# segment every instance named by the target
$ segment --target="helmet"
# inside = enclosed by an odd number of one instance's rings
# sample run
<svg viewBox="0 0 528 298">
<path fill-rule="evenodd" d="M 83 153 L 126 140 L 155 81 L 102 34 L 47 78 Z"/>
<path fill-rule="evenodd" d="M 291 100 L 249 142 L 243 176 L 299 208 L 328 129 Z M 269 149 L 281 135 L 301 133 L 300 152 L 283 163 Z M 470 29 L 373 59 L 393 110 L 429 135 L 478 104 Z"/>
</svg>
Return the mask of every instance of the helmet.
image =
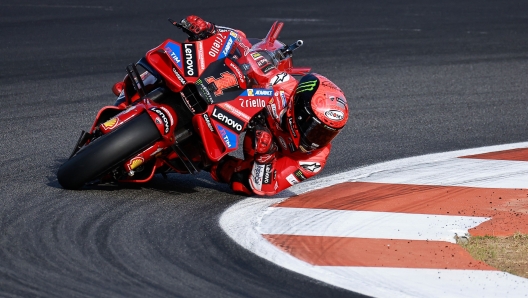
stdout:
<svg viewBox="0 0 528 298">
<path fill-rule="evenodd" d="M 291 136 L 300 150 L 306 152 L 321 148 L 329 144 L 345 125 L 348 119 L 348 107 L 346 99 L 342 90 L 324 76 L 315 73 L 311 73 L 302 77 L 296 88 L 292 104 L 289 110 L 288 124 Z"/>
</svg>

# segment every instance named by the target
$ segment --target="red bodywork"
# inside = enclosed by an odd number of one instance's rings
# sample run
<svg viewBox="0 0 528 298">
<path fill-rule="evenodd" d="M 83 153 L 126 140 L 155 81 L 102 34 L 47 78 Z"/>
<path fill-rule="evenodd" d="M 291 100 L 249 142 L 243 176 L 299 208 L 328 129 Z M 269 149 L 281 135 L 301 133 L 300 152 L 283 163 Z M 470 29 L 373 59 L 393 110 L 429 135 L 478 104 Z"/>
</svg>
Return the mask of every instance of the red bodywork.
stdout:
<svg viewBox="0 0 528 298">
<path fill-rule="evenodd" d="M 147 112 L 157 126 L 162 137 L 153 145 L 124 162 L 123 167 L 128 176 L 119 181 L 134 182 L 145 182 L 151 179 L 158 169 L 162 168 L 184 173 L 190 172 L 173 161 L 182 158 L 174 149 L 174 145 L 178 143 L 178 138 L 175 134 L 179 119 L 178 114 L 173 105 L 157 102 L 149 97 L 150 87 L 158 87 L 160 80 L 172 93 L 182 95 L 181 100 L 187 101 L 187 107 L 194 112 L 191 120 L 194 133 L 199 136 L 199 142 L 194 143 L 195 148 L 186 151 L 186 160 L 195 163 L 200 162 L 204 167 L 215 163 L 227 154 L 236 150 L 239 146 L 239 135 L 245 131 L 251 119 L 263 109 L 268 101 L 272 100 L 273 93 L 271 88 L 247 89 L 252 69 L 244 65 L 256 62 L 249 58 L 250 53 L 258 49 L 272 52 L 285 46 L 276 39 L 282 27 L 282 23 L 275 22 L 265 39 L 252 45 L 242 32 L 230 30 L 218 30 L 214 36 L 201 41 L 189 41 L 181 43 L 168 39 L 160 45 L 147 52 L 144 59 L 150 68 L 140 76 L 145 85 L 145 97 L 132 84 L 140 85 L 128 74 L 124 80 L 123 93 L 126 99 L 117 106 L 104 107 L 98 114 L 90 133 L 97 131 L 103 134 L 107 134 L 129 120 L 142 113 Z M 202 111 L 196 111 L 190 107 L 183 89 L 191 84 L 208 104 Z M 277 68 L 290 74 L 300 75 L 308 72 L 310 68 L 293 68 L 291 57 L 278 62 Z M 147 171 L 139 178 L 133 177 L 136 170 L 148 164 L 142 171 Z M 149 80 L 158 83 L 147 84 Z"/>
</svg>

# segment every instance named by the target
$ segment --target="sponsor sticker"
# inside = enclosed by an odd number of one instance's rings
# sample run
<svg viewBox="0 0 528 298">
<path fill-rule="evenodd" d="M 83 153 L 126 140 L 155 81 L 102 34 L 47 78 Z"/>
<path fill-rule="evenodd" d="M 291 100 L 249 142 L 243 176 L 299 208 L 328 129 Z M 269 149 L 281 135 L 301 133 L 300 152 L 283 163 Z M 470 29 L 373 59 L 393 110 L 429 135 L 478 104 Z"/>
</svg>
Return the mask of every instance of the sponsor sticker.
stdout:
<svg viewBox="0 0 528 298">
<path fill-rule="evenodd" d="M 294 175 L 295 174 L 291 174 L 287 176 L 286 179 L 292 186 L 300 182 Z"/>
<path fill-rule="evenodd" d="M 215 38 L 211 47 L 211 48 L 208 53 L 209 55 L 210 56 L 214 58 L 218 56 L 221 50 L 221 48 L 223 44 L 226 37 L 222 34 L 218 34 L 214 36 L 216 37 Z"/>
<path fill-rule="evenodd" d="M 115 127 L 119 122 L 119 119 L 117 118 L 113 118 L 101 124 L 101 126 L 105 129 L 111 129 Z"/>
<path fill-rule="evenodd" d="M 266 60 L 268 59 L 262 58 L 264 59 L 260 59 L 256 61 L 258 66 L 260 67 L 264 67 L 263 66 L 268 64 L 270 63 Z"/>
<path fill-rule="evenodd" d="M 163 110 L 168 117 L 169 118 L 169 122 L 171 125 L 175 122 L 174 121 L 172 117 L 172 115 L 165 107 L 160 107 L 162 111 Z"/>
<path fill-rule="evenodd" d="M 264 169 L 263 178 L 262 183 L 265 184 L 271 184 L 272 176 L 272 164 L 265 164 Z"/>
<path fill-rule="evenodd" d="M 241 83 L 245 82 L 245 77 L 241 70 L 240 69 L 235 63 L 231 61 L 229 64 L 229 66 L 237 75 L 239 82 Z"/>
<path fill-rule="evenodd" d="M 256 63 L 259 68 L 265 73 L 269 72 L 270 70 L 274 68 L 274 67 L 268 60 L 268 59 L 258 52 L 255 52 L 251 54 L 251 56 Z"/>
<path fill-rule="evenodd" d="M 254 89 L 254 92 L 255 96 L 266 96 L 270 97 L 273 96 L 273 90 L 259 89 Z"/>
<path fill-rule="evenodd" d="M 230 32 L 230 35 L 227 40 L 220 54 L 218 59 L 225 58 L 223 57 L 227 56 L 235 41 L 237 37 L 237 34 L 234 32 Z"/>
<path fill-rule="evenodd" d="M 293 136 L 293 137 L 297 138 L 297 135 L 294 122 L 293 123 L 293 119 L 292 117 L 288 117 L 288 122 L 290 130 Z"/>
<path fill-rule="evenodd" d="M 126 166 L 127 166 L 128 170 L 131 171 L 142 165 L 144 162 L 144 158 L 140 157 L 136 157 L 134 158 L 128 162 Z"/>
<path fill-rule="evenodd" d="M 198 48 L 198 59 L 200 63 L 199 65 L 200 67 L 200 73 L 204 71 L 205 67 L 205 63 L 203 47 L 203 43 L 201 41 L 196 43 Z"/>
<path fill-rule="evenodd" d="M 303 181 L 307 179 L 305 175 L 304 177 L 304 175 L 300 169 L 294 172 L 295 177 L 301 181 Z"/>
<path fill-rule="evenodd" d="M 262 185 L 264 173 L 264 169 L 265 165 L 261 165 L 256 163 L 254 163 L 251 175 L 251 181 L 255 189 L 260 191 L 262 189 Z"/>
<path fill-rule="evenodd" d="M 281 90 L 282 91 L 279 91 L 280 96 L 282 100 L 282 105 L 284 109 L 287 105 L 287 101 L 286 97 L 285 92 Z"/>
<path fill-rule="evenodd" d="M 309 91 L 313 91 L 317 84 L 317 80 L 310 80 L 312 81 L 308 81 L 298 84 L 298 85 L 296 89 L 296 93 L 299 93 Z"/>
<path fill-rule="evenodd" d="M 247 89 L 240 95 L 243 96 L 261 96 L 272 97 L 273 95 L 273 90 L 271 89 Z"/>
<path fill-rule="evenodd" d="M 212 94 L 211 96 L 210 92 L 200 79 L 195 82 L 196 87 L 201 89 L 200 90 L 202 91 L 201 94 L 211 105 L 213 103 Z"/>
<path fill-rule="evenodd" d="M 182 85 L 185 85 L 187 83 L 185 79 L 180 75 L 178 70 L 177 69 L 173 67 L 173 72 L 176 76 Z"/>
<path fill-rule="evenodd" d="M 247 122 L 249 122 L 251 118 L 248 115 L 237 109 L 228 103 L 222 103 L 221 106 L 239 118 L 240 118 L 246 121 Z"/>
<path fill-rule="evenodd" d="M 269 72 L 270 71 L 276 67 L 271 64 L 270 64 L 268 65 L 263 68 L 262 69 L 263 73 L 265 73 L 265 74 Z"/>
<path fill-rule="evenodd" d="M 326 118 L 330 119 L 331 120 L 336 121 L 343 120 L 344 116 L 344 114 L 342 111 L 336 110 L 329 110 L 324 113 Z"/>
<path fill-rule="evenodd" d="M 272 103 L 267 106 L 267 108 L 268 110 L 272 116 L 273 117 L 276 119 L 280 118 L 279 117 L 277 113 L 277 111 L 276 107 L 274 103 Z"/>
<path fill-rule="evenodd" d="M 260 98 L 252 99 L 239 98 L 241 108 L 262 108 L 266 107 L 266 101 Z"/>
<path fill-rule="evenodd" d="M 279 74 L 278 74 L 271 79 L 270 82 L 271 85 L 274 85 L 289 81 L 290 77 L 290 75 L 284 72 Z"/>
<path fill-rule="evenodd" d="M 226 129 L 221 125 L 217 124 L 216 128 L 219 132 L 221 137 L 227 148 L 231 149 L 236 147 L 237 145 L 238 136 L 235 134 Z"/>
<path fill-rule="evenodd" d="M 182 68 L 181 53 L 181 47 L 177 44 L 170 42 L 168 42 L 164 49 L 165 51 L 170 57 L 176 65 L 180 68 Z"/>
<path fill-rule="evenodd" d="M 164 134 L 168 134 L 170 130 L 171 121 L 170 123 L 169 118 L 165 112 L 157 108 L 153 107 L 153 108 L 149 109 L 154 112 L 160 117 L 163 122 L 164 128 Z"/>
<path fill-rule="evenodd" d="M 299 163 L 301 167 L 305 170 L 310 172 L 317 173 L 321 170 L 321 166 L 320 163 L 316 162 L 304 161 L 300 161 Z"/>
<path fill-rule="evenodd" d="M 242 121 L 223 109 L 217 106 L 214 107 L 214 108 L 211 116 L 218 121 L 224 124 L 229 128 L 239 133 L 243 131 L 244 124 Z"/>
<path fill-rule="evenodd" d="M 209 116 L 205 113 L 204 112 L 203 117 L 207 125 L 211 132 L 214 132 L 215 130 L 210 120 Z"/>
<path fill-rule="evenodd" d="M 196 48 L 195 44 L 191 43 L 184 43 L 183 45 L 184 59 L 184 72 L 186 76 L 191 77 L 197 77 L 198 75 L 197 63 L 196 56 Z"/>
</svg>

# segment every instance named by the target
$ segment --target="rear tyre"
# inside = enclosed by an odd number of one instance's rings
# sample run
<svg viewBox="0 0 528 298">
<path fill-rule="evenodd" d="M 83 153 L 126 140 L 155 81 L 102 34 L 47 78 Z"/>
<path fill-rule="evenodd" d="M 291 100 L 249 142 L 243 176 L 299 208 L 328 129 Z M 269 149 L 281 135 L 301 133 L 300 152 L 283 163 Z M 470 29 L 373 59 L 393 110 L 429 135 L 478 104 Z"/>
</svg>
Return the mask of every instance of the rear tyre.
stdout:
<svg viewBox="0 0 528 298">
<path fill-rule="evenodd" d="M 147 113 L 143 113 L 123 124 L 115 130 L 98 138 L 80 150 L 77 154 L 61 165 L 57 173 L 58 181 L 63 188 L 68 189 L 79 189 L 86 183 L 95 179 L 109 172 L 118 165 L 145 149 L 160 138 L 161 136 L 155 124 Z"/>
</svg>

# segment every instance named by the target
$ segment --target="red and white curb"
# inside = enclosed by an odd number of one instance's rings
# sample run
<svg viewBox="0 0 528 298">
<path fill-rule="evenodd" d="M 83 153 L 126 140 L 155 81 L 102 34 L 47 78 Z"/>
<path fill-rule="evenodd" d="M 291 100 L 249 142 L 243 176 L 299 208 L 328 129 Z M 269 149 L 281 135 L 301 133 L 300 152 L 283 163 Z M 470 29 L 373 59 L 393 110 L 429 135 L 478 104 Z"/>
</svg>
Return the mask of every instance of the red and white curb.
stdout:
<svg viewBox="0 0 528 298">
<path fill-rule="evenodd" d="M 500 271 L 474 259 L 457 244 L 455 238 L 467 235 L 510 235 L 516 232 L 528 233 L 528 142 L 412 157 L 373 165 L 301 183 L 272 198 L 249 198 L 234 205 L 224 212 L 220 219 L 220 225 L 234 241 L 261 257 L 288 269 L 342 288 L 376 297 L 528 297 L 528 280 Z"/>
</svg>

